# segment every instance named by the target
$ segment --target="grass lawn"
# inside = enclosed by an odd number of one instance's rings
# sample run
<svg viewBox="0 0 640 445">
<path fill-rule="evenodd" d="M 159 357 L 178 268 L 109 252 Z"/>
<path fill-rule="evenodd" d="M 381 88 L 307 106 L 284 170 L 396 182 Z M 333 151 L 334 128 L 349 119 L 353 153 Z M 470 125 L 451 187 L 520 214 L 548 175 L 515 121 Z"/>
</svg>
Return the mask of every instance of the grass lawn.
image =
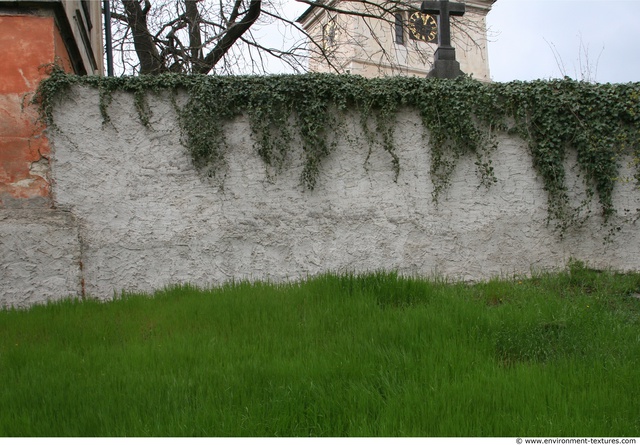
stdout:
<svg viewBox="0 0 640 445">
<path fill-rule="evenodd" d="M 64 301 L 24 310 L 0 310 L 0 436 L 618 436 L 640 437 L 640 275 L 593 271 L 574 262 L 564 272 L 519 279 L 493 280 L 475 285 L 398 277 L 394 274 L 325 275 L 298 283 L 279 285 L 239 283 L 205 291 L 183 286 L 159 292 L 153 296 L 127 295 L 105 304 L 93 301 Z"/>
</svg>

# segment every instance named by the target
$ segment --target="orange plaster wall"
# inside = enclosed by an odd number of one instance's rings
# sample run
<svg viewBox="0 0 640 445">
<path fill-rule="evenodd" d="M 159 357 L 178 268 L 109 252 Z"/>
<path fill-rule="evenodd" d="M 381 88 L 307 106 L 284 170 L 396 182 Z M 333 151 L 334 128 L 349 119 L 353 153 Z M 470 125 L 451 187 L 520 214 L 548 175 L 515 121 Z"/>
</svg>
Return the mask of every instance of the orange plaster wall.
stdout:
<svg viewBox="0 0 640 445">
<path fill-rule="evenodd" d="M 37 108 L 29 103 L 40 81 L 47 76 L 45 66 L 57 60 L 60 65 L 68 71 L 72 71 L 70 60 L 59 32 L 52 17 L 43 17 L 30 15 L 0 16 L 0 208 L 43 207 L 52 207 L 49 171 L 50 148 L 48 140 L 43 133 L 44 127 L 37 122 Z"/>
</svg>

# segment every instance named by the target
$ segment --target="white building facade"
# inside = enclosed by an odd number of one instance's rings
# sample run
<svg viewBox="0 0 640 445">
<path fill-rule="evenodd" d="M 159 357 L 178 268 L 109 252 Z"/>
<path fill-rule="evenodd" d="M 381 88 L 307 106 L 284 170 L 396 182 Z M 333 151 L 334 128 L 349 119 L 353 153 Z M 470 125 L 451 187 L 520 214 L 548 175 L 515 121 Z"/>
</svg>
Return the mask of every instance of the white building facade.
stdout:
<svg viewBox="0 0 640 445">
<path fill-rule="evenodd" d="M 342 0 L 335 0 L 319 6 L 311 6 L 297 20 L 310 36 L 309 49 L 309 72 L 342 72 L 370 77 L 400 75 L 427 76 L 433 65 L 434 53 L 438 46 L 439 16 L 420 13 L 421 1 L 392 1 L 354 2 Z M 451 25 L 452 44 L 463 72 L 478 80 L 490 81 L 487 47 L 487 34 L 486 17 L 496 0 L 465 0 L 465 14 L 461 17 L 453 17 Z"/>
</svg>

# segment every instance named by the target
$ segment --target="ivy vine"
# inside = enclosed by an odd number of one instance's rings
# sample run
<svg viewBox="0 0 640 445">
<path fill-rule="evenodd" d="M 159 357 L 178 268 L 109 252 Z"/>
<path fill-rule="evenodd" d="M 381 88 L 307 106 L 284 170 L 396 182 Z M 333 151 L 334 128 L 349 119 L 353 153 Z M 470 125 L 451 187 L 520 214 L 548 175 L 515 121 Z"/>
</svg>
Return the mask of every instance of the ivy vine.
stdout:
<svg viewBox="0 0 640 445">
<path fill-rule="evenodd" d="M 57 95 L 75 84 L 96 87 L 100 94 L 100 109 L 105 123 L 109 122 L 108 108 L 114 91 L 133 92 L 135 105 L 143 125 L 149 127 L 152 112 L 146 99 L 148 93 L 171 92 L 186 146 L 196 166 L 214 176 L 224 161 L 226 146 L 224 124 L 243 114 L 249 119 L 256 150 L 267 166 L 277 173 L 285 166 L 295 137 L 300 137 L 305 161 L 301 180 L 308 189 L 314 189 L 323 160 L 335 149 L 336 132 L 341 132 L 342 112 L 360 112 L 360 124 L 370 148 L 379 143 L 388 154 L 397 180 L 401 167 L 394 140 L 395 121 L 399 109 L 414 109 L 419 113 L 430 146 L 433 199 L 437 202 L 449 185 L 459 159 L 464 156 L 474 156 L 481 184 L 489 188 L 496 181 L 491 158 L 498 130 L 515 132 L 528 143 L 533 166 L 542 179 L 548 196 L 548 215 L 562 231 L 576 222 L 584 206 L 572 209 L 564 165 L 569 150 L 575 150 L 590 198 L 597 195 L 605 222 L 615 213 L 612 198 L 619 171 L 620 155 L 631 152 L 636 162 L 635 180 L 640 184 L 640 83 L 616 84 L 593 84 L 569 79 L 531 82 L 483 83 L 464 77 L 453 80 L 396 77 L 367 79 L 359 76 L 322 74 L 255 76 L 216 76 L 167 74 L 156 76 L 121 77 L 73 76 L 53 67 L 50 76 L 40 84 L 35 100 L 39 103 L 43 120 L 54 129 L 53 110 Z M 187 103 L 180 108 L 174 98 L 177 91 L 186 91 Z"/>
</svg>

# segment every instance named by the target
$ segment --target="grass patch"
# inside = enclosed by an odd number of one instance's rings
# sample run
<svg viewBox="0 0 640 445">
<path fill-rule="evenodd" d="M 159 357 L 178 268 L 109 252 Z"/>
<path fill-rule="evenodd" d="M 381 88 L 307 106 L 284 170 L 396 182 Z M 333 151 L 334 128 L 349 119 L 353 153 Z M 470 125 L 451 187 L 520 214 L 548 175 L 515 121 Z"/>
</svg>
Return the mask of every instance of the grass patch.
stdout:
<svg viewBox="0 0 640 445">
<path fill-rule="evenodd" d="M 326 275 L 296 283 L 281 285 L 237 283 L 206 291 L 183 285 L 148 296 L 127 294 L 112 302 L 64 301 L 24 310 L 0 310 L 0 436 L 639 436 L 640 320 L 640 275 L 593 271 L 575 262 L 565 272 L 518 280 L 495 280 L 474 285 L 402 278 L 394 274 Z"/>
</svg>

